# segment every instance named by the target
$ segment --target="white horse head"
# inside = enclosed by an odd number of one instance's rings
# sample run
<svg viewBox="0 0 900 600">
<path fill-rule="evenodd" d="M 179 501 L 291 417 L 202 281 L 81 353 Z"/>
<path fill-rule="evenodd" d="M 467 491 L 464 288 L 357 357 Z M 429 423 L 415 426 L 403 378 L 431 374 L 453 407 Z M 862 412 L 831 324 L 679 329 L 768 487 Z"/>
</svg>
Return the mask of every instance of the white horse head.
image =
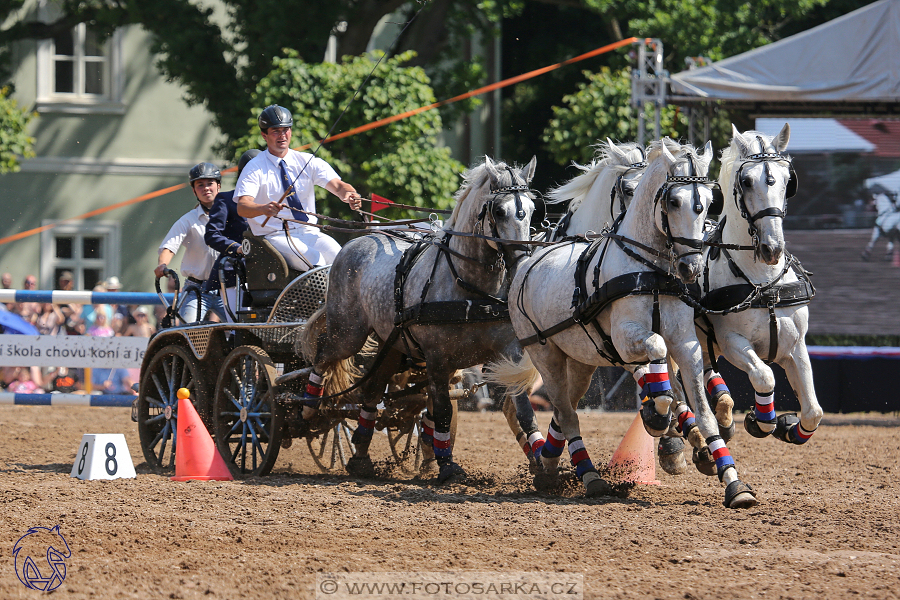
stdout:
<svg viewBox="0 0 900 600">
<path fill-rule="evenodd" d="M 783 219 L 788 199 L 796 192 L 797 180 L 788 155 L 784 154 L 790 137 L 790 126 L 786 124 L 775 138 L 756 131 L 748 131 L 742 134 L 732 124 L 733 136 L 731 145 L 723 151 L 719 181 L 726 196 L 723 214 L 728 217 L 726 221 L 730 241 L 737 237 L 739 242 L 753 244 L 759 257 L 768 265 L 777 264 L 784 252 Z M 748 232 L 745 222 L 749 224 L 753 233 Z"/>
<path fill-rule="evenodd" d="M 646 165 L 644 149 L 637 143 L 629 142 L 618 144 L 607 138 L 606 142 L 597 144 L 597 150 L 594 160 L 588 165 L 572 164 L 583 173 L 547 193 L 547 203 L 554 204 L 571 200 L 568 211 L 573 214 L 565 233 L 574 234 L 583 234 L 589 231 L 599 231 L 604 222 L 610 221 L 625 207 L 629 204 Z"/>
<path fill-rule="evenodd" d="M 457 202 L 451 215 L 446 221 L 444 229 L 478 233 L 507 240 L 528 240 L 530 236 L 530 220 L 535 208 L 533 195 L 528 189 L 536 168 L 536 156 L 524 167 L 512 167 L 503 162 L 494 162 L 485 155 L 485 163 L 463 172 L 464 183 L 455 196 Z M 515 244 L 501 244 L 492 240 L 454 237 L 453 242 L 469 246 L 485 244 L 494 250 L 515 252 L 516 256 L 506 256 L 508 263 L 513 264 L 518 256 L 525 252 L 525 247 Z"/>
<path fill-rule="evenodd" d="M 620 233 L 653 248 L 672 248 L 674 256 L 673 262 L 677 276 L 686 283 L 693 283 L 704 267 L 701 252 L 705 218 L 713 199 L 713 191 L 701 180 L 706 177 L 713 154 L 711 143 L 707 141 L 702 154 L 690 145 L 680 145 L 666 138 L 650 145 L 649 164 L 634 193 L 634 198 L 622 222 Z"/>
</svg>

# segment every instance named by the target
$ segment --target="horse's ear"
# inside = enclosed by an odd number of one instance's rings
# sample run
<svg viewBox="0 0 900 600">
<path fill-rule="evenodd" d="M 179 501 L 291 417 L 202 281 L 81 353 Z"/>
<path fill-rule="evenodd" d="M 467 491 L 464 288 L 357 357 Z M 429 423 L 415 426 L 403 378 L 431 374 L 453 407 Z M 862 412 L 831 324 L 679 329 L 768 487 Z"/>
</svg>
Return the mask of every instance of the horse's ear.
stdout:
<svg viewBox="0 0 900 600">
<path fill-rule="evenodd" d="M 665 163 L 667 172 L 671 173 L 673 167 L 676 161 L 675 157 L 669 150 L 667 146 L 666 142 L 669 138 L 664 138 L 661 144 L 660 143 L 661 154 Z"/>
<path fill-rule="evenodd" d="M 485 168 L 491 180 L 491 188 L 496 189 L 500 187 L 500 174 L 497 169 L 490 157 L 485 156 Z"/>
<path fill-rule="evenodd" d="M 750 145 L 740 132 L 739 132 L 736 127 L 732 122 L 732 130 L 733 140 L 737 145 L 740 150 L 741 156 L 747 156 L 752 153 Z"/>
<path fill-rule="evenodd" d="M 782 129 L 773 141 L 776 149 L 779 153 L 783 153 L 787 147 L 790 137 L 790 125 L 786 122 Z"/>
<path fill-rule="evenodd" d="M 615 157 L 617 163 L 622 164 L 628 164 L 630 161 L 627 160 L 627 154 L 623 151 L 608 137 L 606 139 L 610 154 Z"/>
<path fill-rule="evenodd" d="M 702 154 L 698 155 L 698 159 L 704 166 L 708 173 L 709 166 L 712 160 L 714 154 L 713 147 L 711 141 L 707 141 L 704 147 Z"/>
<path fill-rule="evenodd" d="M 532 180 L 535 172 L 536 166 L 536 156 L 533 156 L 527 165 L 520 170 L 520 175 L 526 183 L 530 183 Z"/>
</svg>

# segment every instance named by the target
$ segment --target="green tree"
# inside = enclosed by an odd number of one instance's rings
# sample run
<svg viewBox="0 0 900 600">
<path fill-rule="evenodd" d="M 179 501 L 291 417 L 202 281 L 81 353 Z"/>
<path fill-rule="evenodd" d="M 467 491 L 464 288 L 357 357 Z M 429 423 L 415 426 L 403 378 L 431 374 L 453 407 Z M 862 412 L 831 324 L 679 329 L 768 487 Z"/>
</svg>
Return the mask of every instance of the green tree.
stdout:
<svg viewBox="0 0 900 600">
<path fill-rule="evenodd" d="M 208 6 L 188 0 L 56 0 L 52 18 L 46 21 L 11 20 L 20 13 L 25 0 L 0 0 L 0 21 L 12 23 L 0 32 L 0 50 L 18 40 L 52 38 L 83 22 L 91 24 L 99 33 L 108 35 L 121 26 L 137 23 L 152 34 L 152 50 L 158 57 L 157 66 L 163 75 L 184 85 L 187 103 L 204 105 L 214 116 L 214 123 L 231 142 L 243 134 L 248 113 L 247 100 L 285 48 L 291 48 L 309 64 L 323 59 L 330 34 L 337 36 L 337 57 L 363 55 L 380 21 L 387 15 L 400 14 L 391 21 L 409 24 L 398 39 L 395 52 L 416 51 L 410 66 L 424 66 L 434 78 L 442 96 L 459 94 L 458 85 L 471 89 L 482 82 L 484 70 L 481 58 L 466 56 L 461 42 L 478 30 L 490 38 L 502 18 L 516 13 L 522 0 L 218 0 L 225 9 L 224 16 Z M 472 109 L 480 100 L 472 98 L 447 111 Z"/>
<path fill-rule="evenodd" d="M 27 125 L 34 118 L 35 114 L 19 107 L 16 101 L 8 97 L 10 92 L 9 87 L 2 87 L 0 91 L 0 174 L 19 171 L 19 157 L 29 158 L 35 156 L 32 147 L 34 140 L 26 134 Z"/>
<path fill-rule="evenodd" d="M 309 150 L 328 162 L 364 196 L 372 192 L 403 204 L 443 208 L 452 206 L 463 165 L 451 157 L 449 149 L 439 146 L 437 137 L 443 127 L 440 115 L 436 110 L 423 112 L 411 117 L 365 133 L 319 146 L 319 140 L 323 139 L 346 106 L 347 110 L 334 134 L 350 128 L 345 123 L 367 123 L 436 102 L 428 77 L 422 68 L 406 66 L 416 56 L 410 51 L 384 60 L 375 68 L 376 61 L 384 55 L 380 51 L 347 60 L 341 64 L 304 62 L 296 52 L 288 51 L 286 57 L 275 60 L 273 69 L 259 83 L 250 103 L 255 108 L 247 113 L 255 115 L 266 105 L 279 104 L 292 111 L 294 120 L 292 145 L 313 144 Z M 236 140 L 233 147 L 235 153 L 262 144 L 256 119 L 245 120 L 243 137 Z M 344 204 L 322 190 L 317 190 L 323 211 L 333 214 L 346 209 Z M 371 79 L 351 104 L 346 90 L 355 90 L 371 72 Z"/>
<path fill-rule="evenodd" d="M 614 141 L 633 141 L 637 139 L 638 127 L 638 108 L 631 106 L 631 69 L 627 68 L 614 72 L 609 67 L 602 67 L 598 73 L 584 72 L 587 81 L 580 83 L 576 92 L 562 97 L 562 106 L 552 106 L 553 116 L 544 131 L 542 140 L 556 164 L 567 165 L 573 161 L 584 164 L 593 156 L 593 146 L 609 137 Z M 674 139 L 687 138 L 687 120 L 679 107 L 669 105 L 660 110 L 660 134 Z M 726 112 L 720 111 L 711 122 L 711 135 L 714 147 L 720 150 L 731 136 L 730 124 Z M 647 105 L 645 121 L 648 129 L 648 140 L 652 137 L 655 120 L 655 107 Z"/>
</svg>

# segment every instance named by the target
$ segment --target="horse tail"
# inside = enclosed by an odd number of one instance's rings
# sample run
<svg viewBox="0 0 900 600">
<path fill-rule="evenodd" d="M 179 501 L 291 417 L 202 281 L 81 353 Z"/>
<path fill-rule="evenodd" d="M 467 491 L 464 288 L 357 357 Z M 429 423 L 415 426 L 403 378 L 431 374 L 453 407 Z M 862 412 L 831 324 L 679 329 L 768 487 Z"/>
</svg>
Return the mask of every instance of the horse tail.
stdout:
<svg viewBox="0 0 900 600">
<path fill-rule="evenodd" d="M 353 356 L 343 360 L 328 362 L 316 365 L 316 370 L 326 380 L 324 392 L 325 395 L 334 395 L 350 387 L 362 375 L 356 365 Z M 295 351 L 303 357 L 308 364 L 315 364 L 319 341 L 326 330 L 326 316 L 324 305 L 311 315 L 306 324 L 304 331 L 297 341 Z"/>
<path fill-rule="evenodd" d="M 531 391 L 539 376 L 538 372 L 527 353 L 523 353 L 522 358 L 517 361 L 510 358 L 503 358 L 495 362 L 487 364 L 484 370 L 484 380 L 489 383 L 504 387 L 507 395 L 514 396 Z"/>
</svg>

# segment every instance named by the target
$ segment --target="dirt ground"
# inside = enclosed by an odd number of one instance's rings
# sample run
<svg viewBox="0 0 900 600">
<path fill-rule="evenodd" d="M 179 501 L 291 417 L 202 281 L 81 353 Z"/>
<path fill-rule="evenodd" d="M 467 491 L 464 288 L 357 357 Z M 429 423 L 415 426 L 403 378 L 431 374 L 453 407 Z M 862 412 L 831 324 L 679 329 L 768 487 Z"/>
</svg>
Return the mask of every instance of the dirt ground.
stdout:
<svg viewBox="0 0 900 600">
<path fill-rule="evenodd" d="M 442 486 L 386 466 L 379 480 L 357 480 L 343 473 L 318 473 L 303 444 L 283 451 L 271 476 L 235 482 L 176 482 L 148 471 L 128 409 L 59 407 L 2 406 L 0 423 L 7 434 L 0 453 L 0 492 L 2 496 L 0 598 L 36 598 L 40 593 L 25 588 L 14 572 L 13 545 L 30 527 L 59 527 L 71 550 L 66 577 L 55 593 L 71 599 L 170 598 L 316 598 L 316 573 L 373 571 L 540 572 L 583 575 L 585 598 L 721 599 L 726 598 L 900 598 L 900 487 L 894 477 L 898 475 L 900 418 L 877 415 L 828 415 L 809 444 L 793 447 L 773 439 L 754 440 L 740 427 L 730 447 L 743 479 L 757 491 L 761 504 L 746 511 L 723 508 L 724 490 L 716 479 L 703 476 L 691 466 L 685 475 L 673 477 L 656 468 L 661 485 L 636 487 L 628 497 L 585 498 L 579 488 L 568 487 L 557 496 L 534 491 L 523 457 L 499 413 L 462 413 L 455 455 L 470 475 L 466 482 Z M 136 480 L 82 481 L 69 477 L 82 433 L 124 433 L 138 474 Z M 584 439 L 595 463 L 605 466 L 634 416 L 626 413 L 585 413 L 582 417 Z M 388 456 L 385 437 L 377 435 L 372 456 Z M 550 415 L 542 413 L 540 421 L 545 429 Z"/>
</svg>

